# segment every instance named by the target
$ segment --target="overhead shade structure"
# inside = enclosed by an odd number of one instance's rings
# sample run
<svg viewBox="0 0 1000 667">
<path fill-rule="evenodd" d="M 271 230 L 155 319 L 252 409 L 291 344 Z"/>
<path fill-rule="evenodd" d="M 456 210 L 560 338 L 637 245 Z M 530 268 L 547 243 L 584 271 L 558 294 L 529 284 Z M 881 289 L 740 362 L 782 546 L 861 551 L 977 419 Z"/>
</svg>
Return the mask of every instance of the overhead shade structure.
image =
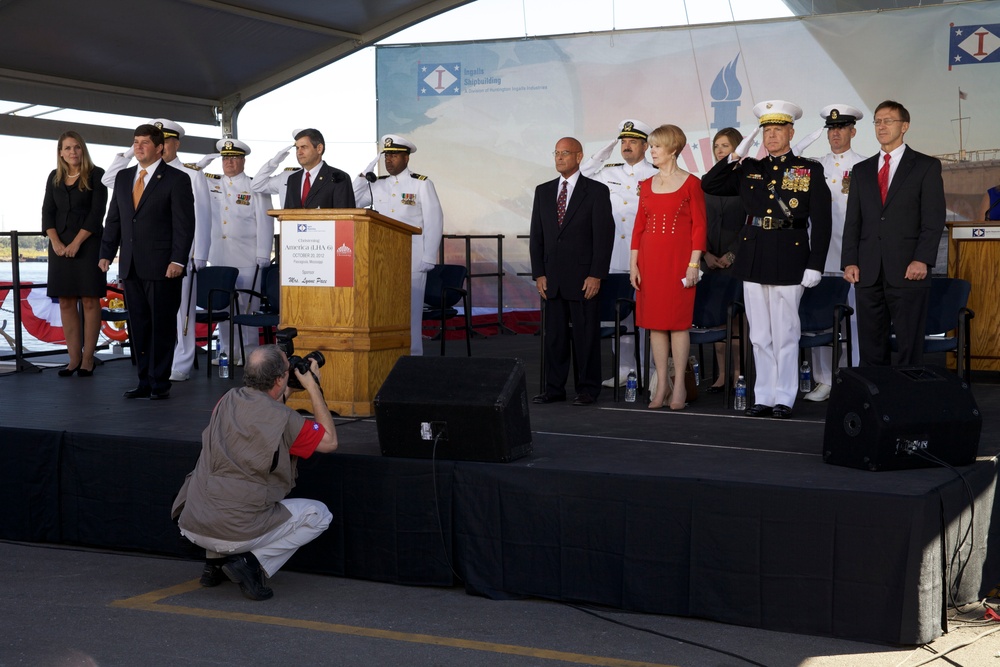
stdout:
<svg viewBox="0 0 1000 667">
<path fill-rule="evenodd" d="M 467 0 L 341 0 L 335 2 L 272 0 L 243 0 L 238 3 L 213 0 L 91 0 L 82 3 L 61 0 L 0 0 L 0 100 L 141 117 L 167 117 L 180 122 L 227 126 L 246 102 L 423 20 L 471 1 Z M 51 139 L 55 121 L 0 114 L 0 133 Z"/>
</svg>

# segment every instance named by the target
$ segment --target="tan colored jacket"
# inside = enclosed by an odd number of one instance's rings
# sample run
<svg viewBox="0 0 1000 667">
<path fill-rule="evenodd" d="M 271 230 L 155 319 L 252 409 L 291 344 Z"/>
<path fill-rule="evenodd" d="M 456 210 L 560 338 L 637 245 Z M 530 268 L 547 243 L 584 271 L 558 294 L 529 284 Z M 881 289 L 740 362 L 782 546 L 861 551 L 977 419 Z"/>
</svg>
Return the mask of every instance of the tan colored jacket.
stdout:
<svg viewBox="0 0 1000 667">
<path fill-rule="evenodd" d="M 195 469 L 188 475 L 173 505 L 172 518 L 178 518 L 182 529 L 204 536 L 231 541 L 249 540 L 269 532 L 290 518 L 290 513 L 279 502 L 293 489 L 296 472 L 295 459 L 288 452 L 305 422 L 305 418 L 263 392 L 243 387 L 231 390 L 220 400 L 202 437 L 203 447 Z"/>
</svg>

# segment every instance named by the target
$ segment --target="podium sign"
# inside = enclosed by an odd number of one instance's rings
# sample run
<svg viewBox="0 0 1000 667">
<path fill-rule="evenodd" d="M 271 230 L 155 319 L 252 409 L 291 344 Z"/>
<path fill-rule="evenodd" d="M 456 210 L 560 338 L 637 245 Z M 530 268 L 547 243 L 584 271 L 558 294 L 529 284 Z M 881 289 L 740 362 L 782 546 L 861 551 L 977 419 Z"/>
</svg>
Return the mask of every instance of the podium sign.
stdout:
<svg viewBox="0 0 1000 667">
<path fill-rule="evenodd" d="M 375 396 L 399 357 L 410 353 L 410 268 L 411 236 L 421 230 L 366 209 L 281 209 L 268 212 L 280 219 L 280 260 L 281 280 L 280 327 L 295 327 L 299 334 L 294 340 L 296 355 L 319 349 L 327 360 L 321 372 L 321 383 L 328 408 L 340 416 L 373 416 Z M 294 409 L 312 409 L 306 393 L 294 393 L 287 404 Z"/>
</svg>

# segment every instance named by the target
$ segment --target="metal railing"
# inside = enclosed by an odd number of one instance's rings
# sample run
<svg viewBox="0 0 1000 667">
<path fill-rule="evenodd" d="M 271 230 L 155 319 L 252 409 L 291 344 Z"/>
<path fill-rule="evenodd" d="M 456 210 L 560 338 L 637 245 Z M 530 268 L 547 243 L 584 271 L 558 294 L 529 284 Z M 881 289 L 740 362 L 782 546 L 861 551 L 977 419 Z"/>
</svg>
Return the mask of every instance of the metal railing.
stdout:
<svg viewBox="0 0 1000 667">
<path fill-rule="evenodd" d="M 62 350 L 33 352 L 25 353 L 23 348 L 22 321 L 22 309 L 21 298 L 22 290 L 20 278 L 20 255 L 19 236 L 44 236 L 42 232 L 24 232 L 13 231 L 0 233 L 0 237 L 6 236 L 10 238 L 11 259 L 11 291 L 13 295 L 13 317 L 14 333 L 13 354 L 0 355 L 0 361 L 8 361 L 13 359 L 15 364 L 15 372 L 31 371 L 40 372 L 41 368 L 27 361 L 28 357 L 35 357 L 62 354 Z M 40 284 L 32 283 L 31 287 L 47 287 L 45 283 Z"/>
</svg>

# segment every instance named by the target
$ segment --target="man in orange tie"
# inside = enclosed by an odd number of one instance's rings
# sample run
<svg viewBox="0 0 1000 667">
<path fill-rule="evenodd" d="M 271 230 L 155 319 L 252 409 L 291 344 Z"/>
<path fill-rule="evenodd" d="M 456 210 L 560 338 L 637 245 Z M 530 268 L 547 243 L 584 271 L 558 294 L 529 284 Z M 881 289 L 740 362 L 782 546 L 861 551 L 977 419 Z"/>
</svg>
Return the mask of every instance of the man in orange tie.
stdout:
<svg viewBox="0 0 1000 667">
<path fill-rule="evenodd" d="M 190 179 L 187 174 L 166 164 L 162 159 L 164 136 L 159 128 L 148 124 L 137 127 L 134 133 L 133 149 L 138 165 L 118 172 L 102 238 L 99 266 L 106 273 L 117 253 L 119 257 L 119 278 L 123 281 L 131 328 L 131 335 L 137 358 L 138 385 L 124 394 L 127 399 L 147 398 L 164 399 L 169 397 L 171 367 L 176 336 L 176 320 L 182 294 L 181 284 L 194 236 L 194 203 Z"/>
<path fill-rule="evenodd" d="M 915 151 L 903 143 L 910 121 L 909 112 L 898 102 L 887 100 L 876 106 L 874 117 L 876 136 L 882 148 L 878 154 L 857 164 L 853 170 L 848 198 L 841 260 L 845 279 L 854 284 L 857 291 L 857 312 L 860 360 L 862 365 L 916 365 L 922 362 L 923 342 L 931 280 L 930 270 L 935 264 L 944 226 L 946 208 L 940 160 Z M 891 354 L 891 333 L 894 329 L 898 352 Z"/>
</svg>

